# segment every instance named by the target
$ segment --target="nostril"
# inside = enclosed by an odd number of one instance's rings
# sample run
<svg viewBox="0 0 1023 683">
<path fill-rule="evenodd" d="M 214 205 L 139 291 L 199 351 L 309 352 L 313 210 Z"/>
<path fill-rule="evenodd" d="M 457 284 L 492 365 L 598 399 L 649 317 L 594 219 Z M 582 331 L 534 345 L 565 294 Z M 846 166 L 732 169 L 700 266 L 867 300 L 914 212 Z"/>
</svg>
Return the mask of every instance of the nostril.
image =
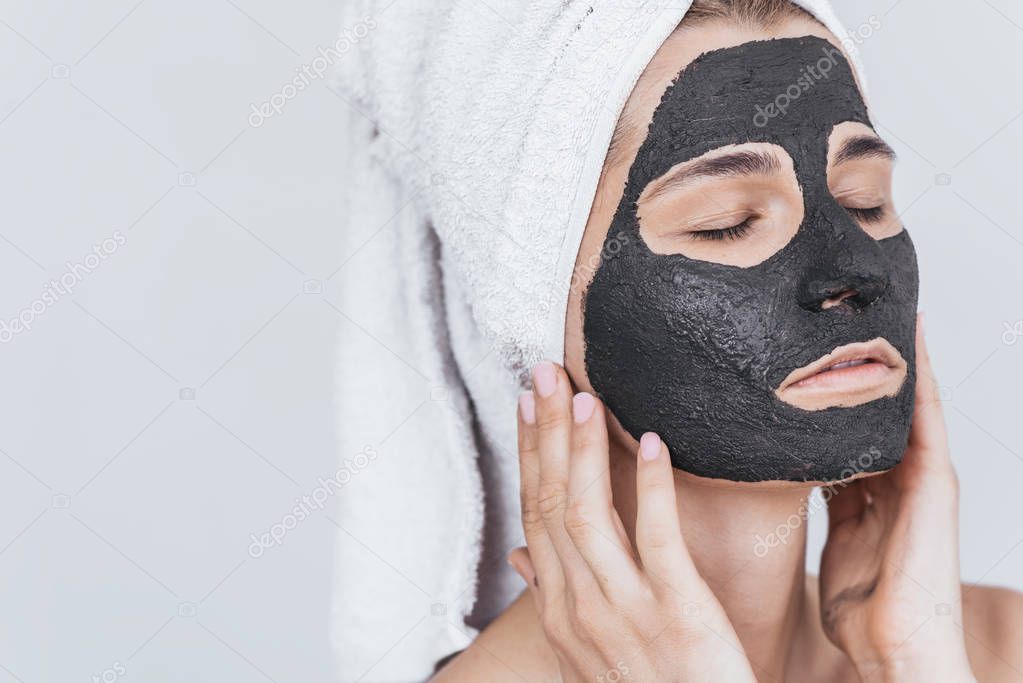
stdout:
<svg viewBox="0 0 1023 683">
<path fill-rule="evenodd" d="M 855 289 L 846 289 L 825 299 L 820 306 L 820 310 L 827 310 L 843 304 L 849 299 L 859 296 L 859 291 Z"/>
<path fill-rule="evenodd" d="M 803 282 L 800 288 L 798 302 L 799 306 L 805 310 L 813 312 L 819 312 L 831 310 L 837 312 L 858 312 L 868 307 L 885 293 L 888 286 L 888 278 L 881 276 L 861 276 L 825 279 L 814 279 Z"/>
</svg>

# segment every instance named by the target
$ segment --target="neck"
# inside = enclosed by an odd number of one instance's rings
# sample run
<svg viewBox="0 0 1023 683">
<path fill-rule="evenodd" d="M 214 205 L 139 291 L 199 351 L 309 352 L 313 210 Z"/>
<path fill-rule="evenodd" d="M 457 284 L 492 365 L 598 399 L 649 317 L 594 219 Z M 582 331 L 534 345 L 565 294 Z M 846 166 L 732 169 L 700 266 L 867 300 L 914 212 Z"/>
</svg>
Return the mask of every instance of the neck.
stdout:
<svg viewBox="0 0 1023 683">
<path fill-rule="evenodd" d="M 699 478 L 676 471 L 676 487 L 680 520 L 687 546 L 697 568 L 722 605 L 761 680 L 785 680 L 789 661 L 805 661 L 799 653 L 809 650 L 813 632 L 808 625 L 817 623 L 806 618 L 812 607 L 808 603 L 805 585 L 806 524 L 805 513 L 810 487 L 794 486 L 768 489 L 761 485 L 743 485 Z M 615 504 L 631 537 L 634 530 L 636 499 L 634 455 L 613 458 L 612 481 Z"/>
</svg>

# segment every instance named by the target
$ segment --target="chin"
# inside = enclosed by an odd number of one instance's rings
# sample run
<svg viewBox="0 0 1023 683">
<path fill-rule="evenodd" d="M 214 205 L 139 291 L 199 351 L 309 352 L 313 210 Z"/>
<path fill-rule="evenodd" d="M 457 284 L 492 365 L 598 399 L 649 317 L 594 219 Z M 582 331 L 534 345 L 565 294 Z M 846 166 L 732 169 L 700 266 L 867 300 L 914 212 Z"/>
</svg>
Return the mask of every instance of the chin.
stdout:
<svg viewBox="0 0 1023 683">
<path fill-rule="evenodd" d="M 824 487 L 840 485 L 847 485 L 857 480 L 879 476 L 889 472 L 892 468 L 874 471 L 854 473 L 848 476 L 831 479 L 810 481 L 771 480 L 751 481 L 738 481 L 699 475 L 675 468 L 674 475 L 676 482 L 710 488 L 741 490 L 753 492 L 768 492 L 775 491 L 780 492 L 806 490 L 818 487 Z"/>
</svg>

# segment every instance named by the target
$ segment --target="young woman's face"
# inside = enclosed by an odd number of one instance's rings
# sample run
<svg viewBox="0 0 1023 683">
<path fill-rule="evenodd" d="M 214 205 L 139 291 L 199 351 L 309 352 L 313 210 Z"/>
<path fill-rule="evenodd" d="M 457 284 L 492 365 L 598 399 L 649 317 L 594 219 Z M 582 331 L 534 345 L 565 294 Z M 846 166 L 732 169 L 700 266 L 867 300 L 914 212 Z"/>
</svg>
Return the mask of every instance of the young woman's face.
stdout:
<svg viewBox="0 0 1023 683">
<path fill-rule="evenodd" d="M 841 51 L 815 23 L 796 20 L 776 35 L 750 35 L 736 28 L 706 27 L 686 32 L 660 50 L 630 104 L 637 130 L 618 163 L 606 167 L 578 260 L 578 283 L 570 303 L 567 362 L 576 383 L 601 395 L 624 428 L 620 439 L 655 430 L 669 446 L 675 467 L 701 476 L 736 481 L 833 481 L 892 467 L 902 456 L 912 412 L 914 331 L 917 279 L 914 250 L 895 213 L 891 197 L 892 152 L 873 130 L 852 72 Z"/>
</svg>

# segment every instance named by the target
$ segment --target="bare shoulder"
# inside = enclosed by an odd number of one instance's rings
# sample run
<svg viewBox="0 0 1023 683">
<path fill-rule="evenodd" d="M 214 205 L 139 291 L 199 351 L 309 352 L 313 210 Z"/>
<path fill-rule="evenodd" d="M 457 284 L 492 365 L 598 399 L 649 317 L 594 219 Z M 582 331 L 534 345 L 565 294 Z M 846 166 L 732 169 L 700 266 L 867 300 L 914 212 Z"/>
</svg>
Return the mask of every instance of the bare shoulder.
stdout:
<svg viewBox="0 0 1023 683">
<path fill-rule="evenodd" d="M 963 585 L 963 624 L 968 655 L 975 675 L 981 683 L 992 682 L 1023 683 L 1023 593 L 1003 588 Z"/>
<path fill-rule="evenodd" d="M 432 683 L 453 683 L 486 681 L 496 683 L 520 683 L 524 680 L 537 683 L 554 683 L 560 681 L 556 659 L 544 636 L 530 594 L 524 593 L 484 630 L 469 647 L 445 666 L 439 674 L 432 679 Z"/>
</svg>

